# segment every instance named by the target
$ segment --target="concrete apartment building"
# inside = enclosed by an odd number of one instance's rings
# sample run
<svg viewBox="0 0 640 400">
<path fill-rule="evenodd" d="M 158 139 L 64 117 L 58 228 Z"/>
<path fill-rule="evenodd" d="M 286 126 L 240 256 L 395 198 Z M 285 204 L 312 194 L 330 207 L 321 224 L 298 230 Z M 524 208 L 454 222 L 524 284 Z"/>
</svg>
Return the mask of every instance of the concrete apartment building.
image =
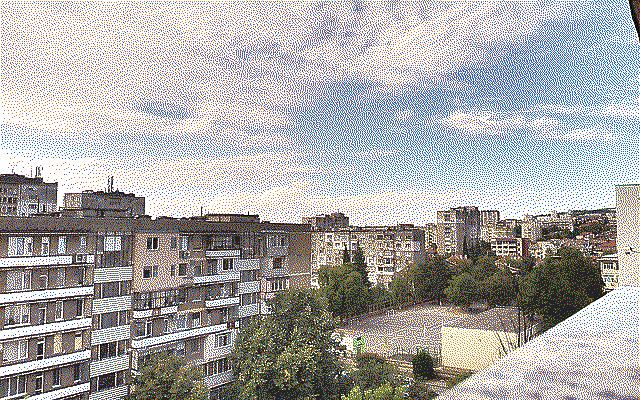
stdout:
<svg viewBox="0 0 640 400">
<path fill-rule="evenodd" d="M 151 354 L 164 351 L 182 355 L 203 367 L 212 396 L 233 379 L 229 358 L 238 327 L 262 312 L 264 300 L 288 286 L 309 286 L 309 225 L 275 224 L 264 222 L 210 222 L 206 217 L 189 219 L 152 218 L 73 218 L 61 216 L 40 216 L 36 218 L 0 218 L 0 398 L 28 396 L 37 400 L 76 399 L 101 400 L 121 399 L 128 393 L 131 376 Z"/>
<path fill-rule="evenodd" d="M 619 286 L 640 286 L 640 184 L 631 184 L 629 185 L 620 185 L 616 186 L 616 207 L 617 229 L 617 244 L 619 267 Z"/>
<path fill-rule="evenodd" d="M 23 175 L 13 174 L 0 174 L 0 216 L 28 216 L 41 213 L 51 213 L 57 211 L 57 199 L 58 183 L 46 183 L 41 176 L 41 168 L 36 166 L 36 173 L 35 177 L 28 177 Z"/>
<path fill-rule="evenodd" d="M 609 254 L 601 257 L 597 260 L 601 274 L 602 279 L 604 283 L 604 288 L 606 292 L 613 290 L 618 287 L 619 277 L 618 254 Z"/>
<path fill-rule="evenodd" d="M 433 223 L 427 223 L 423 229 L 425 233 L 425 248 L 427 252 L 432 252 L 437 251 L 437 224 Z"/>
<path fill-rule="evenodd" d="M 425 230 L 406 224 L 400 224 L 396 226 L 372 227 L 355 227 L 313 232 L 311 238 L 312 286 L 318 287 L 317 276 L 320 267 L 340 265 L 343 261 L 343 254 L 346 248 L 351 257 L 359 246 L 362 250 L 369 270 L 368 279 L 374 284 L 388 284 L 395 273 L 400 271 L 412 264 L 423 262 L 426 257 L 424 245 L 425 241 Z"/>
<path fill-rule="evenodd" d="M 342 213 L 338 212 L 333 212 L 335 213 L 315 216 L 313 217 L 304 217 L 301 223 L 311 225 L 313 230 L 324 231 L 339 228 L 345 228 L 349 227 L 349 218 Z"/>
<path fill-rule="evenodd" d="M 136 196 L 133 194 L 116 191 L 109 192 L 88 190 L 78 193 L 68 193 L 64 194 L 62 213 L 69 216 L 80 217 L 131 217 L 145 214 L 145 198 Z"/>
<path fill-rule="evenodd" d="M 544 229 L 565 230 L 573 232 L 574 230 L 574 220 L 570 213 L 560 213 L 555 211 L 549 214 L 539 215 L 534 216 L 530 215 L 525 215 L 522 221 L 522 237 L 535 241 L 540 240 Z"/>
<path fill-rule="evenodd" d="M 447 211 L 437 211 L 437 243 L 438 253 L 447 256 L 451 255 L 462 256 L 467 249 L 478 244 L 480 239 L 481 231 L 481 214 L 477 207 L 471 206 L 466 206 L 448 209 Z"/>
<path fill-rule="evenodd" d="M 495 238 L 491 240 L 491 250 L 497 257 L 508 258 L 524 258 L 529 257 L 529 240 L 527 239 L 511 237 L 504 237 L 502 238 Z"/>
</svg>

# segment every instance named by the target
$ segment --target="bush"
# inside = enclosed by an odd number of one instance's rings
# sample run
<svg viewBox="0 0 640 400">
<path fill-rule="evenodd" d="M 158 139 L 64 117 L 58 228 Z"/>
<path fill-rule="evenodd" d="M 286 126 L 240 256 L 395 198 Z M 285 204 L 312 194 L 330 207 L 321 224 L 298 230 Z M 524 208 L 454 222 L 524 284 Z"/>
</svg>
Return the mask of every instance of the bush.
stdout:
<svg viewBox="0 0 640 400">
<path fill-rule="evenodd" d="M 435 377 L 434 365 L 433 360 L 431 356 L 428 352 L 424 351 L 420 351 L 412 358 L 413 372 L 415 379 L 430 379 Z"/>
</svg>

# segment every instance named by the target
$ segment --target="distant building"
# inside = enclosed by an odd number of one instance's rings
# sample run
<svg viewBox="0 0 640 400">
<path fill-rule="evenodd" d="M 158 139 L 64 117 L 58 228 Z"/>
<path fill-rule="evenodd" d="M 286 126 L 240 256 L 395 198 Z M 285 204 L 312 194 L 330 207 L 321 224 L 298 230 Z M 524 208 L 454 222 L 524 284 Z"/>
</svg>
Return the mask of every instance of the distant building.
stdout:
<svg viewBox="0 0 640 400">
<path fill-rule="evenodd" d="M 633 184 L 631 185 L 620 185 L 616 186 L 616 207 L 617 229 L 617 247 L 620 277 L 619 286 L 625 286 L 629 285 L 636 286 L 640 286 L 640 184 Z"/>
<path fill-rule="evenodd" d="M 424 245 L 424 230 L 410 225 L 401 224 L 396 226 L 372 227 L 355 227 L 313 232 L 311 236 L 312 245 L 311 249 L 312 279 L 312 285 L 317 286 L 317 279 L 318 269 L 327 266 L 337 266 L 343 262 L 343 256 L 345 249 L 352 258 L 353 254 L 358 247 L 362 248 L 369 271 L 368 278 L 373 284 L 388 284 L 396 272 L 401 271 L 410 265 L 424 261 L 426 257 Z"/>
<path fill-rule="evenodd" d="M 557 251 L 560 246 L 557 240 L 552 241 L 539 241 L 535 243 L 530 246 L 530 255 L 538 261 L 541 261 L 548 256 L 556 254 Z"/>
<path fill-rule="evenodd" d="M 434 252 L 437 248 L 437 225 L 434 223 L 429 223 L 424 226 L 425 238 L 425 250 L 428 252 Z"/>
<path fill-rule="evenodd" d="M 508 237 L 491 239 L 491 250 L 497 257 L 510 258 L 524 258 L 529 257 L 529 240 L 520 238 Z"/>
<path fill-rule="evenodd" d="M 36 173 L 35 177 L 28 177 L 23 175 L 13 174 L 0 174 L 0 216 L 28 216 L 41 213 L 51 213 L 57 211 L 57 199 L 58 183 L 46 183 L 41 176 L 41 168 L 36 166 Z"/>
<path fill-rule="evenodd" d="M 605 291 L 610 291 L 618 287 L 619 277 L 618 254 L 611 254 L 603 256 L 597 260 L 598 262 L 604 284 Z"/>
<path fill-rule="evenodd" d="M 552 213 L 548 214 L 532 216 L 526 214 L 522 222 L 522 237 L 535 241 L 539 240 L 543 235 L 543 231 L 560 231 L 564 230 L 572 232 L 574 231 L 574 219 L 570 213 L 565 212 L 561 213 L 554 211 Z"/>
<path fill-rule="evenodd" d="M 441 328 L 442 335 L 441 354 L 443 368 L 453 370 L 479 371 L 488 367 L 510 351 L 518 347 L 536 334 L 537 324 L 525 324 L 524 318 L 520 316 L 516 307 L 498 307 L 477 314 L 447 322 Z"/>
<path fill-rule="evenodd" d="M 490 242 L 493 237 L 493 232 L 496 228 L 500 220 L 500 212 L 496 210 L 481 210 L 480 213 L 480 222 L 481 228 L 480 239 L 486 242 Z"/>
<path fill-rule="evenodd" d="M 461 256 L 465 254 L 466 250 L 478 244 L 480 239 L 481 214 L 477 207 L 471 206 L 465 206 L 437 212 L 437 241 L 438 253 L 446 256 L 453 255 Z"/>
<path fill-rule="evenodd" d="M 317 230 L 324 231 L 333 229 L 338 228 L 345 228 L 349 226 L 349 218 L 342 213 L 338 212 L 334 212 L 336 213 L 315 216 L 313 217 L 303 217 L 303 224 L 309 224 L 313 230 Z"/>
<path fill-rule="evenodd" d="M 119 191 L 92 191 L 88 190 L 80 193 L 66 193 L 64 196 L 64 205 L 61 211 L 65 215 L 79 217 L 130 217 L 138 215 L 145 215 L 145 198 L 136 196 L 132 194 Z"/>
<path fill-rule="evenodd" d="M 238 222 L 255 223 L 259 223 L 260 219 L 258 215 L 231 214 L 206 214 L 203 219 L 210 222 Z"/>
</svg>

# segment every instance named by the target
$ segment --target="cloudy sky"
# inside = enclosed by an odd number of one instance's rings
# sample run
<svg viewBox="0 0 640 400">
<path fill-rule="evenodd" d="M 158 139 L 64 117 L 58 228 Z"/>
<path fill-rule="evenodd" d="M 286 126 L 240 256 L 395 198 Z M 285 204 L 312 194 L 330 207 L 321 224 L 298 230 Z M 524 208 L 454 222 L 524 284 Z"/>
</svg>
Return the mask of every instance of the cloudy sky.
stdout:
<svg viewBox="0 0 640 400">
<path fill-rule="evenodd" d="M 272 221 L 298 221 L 304 215 L 341 210 L 357 224 L 423 223 L 435 219 L 435 210 L 465 204 L 500 210 L 509 218 L 528 213 L 615 205 L 614 184 L 640 181 L 640 49 L 626 1 L 491 2 L 327 3 L 173 3 L 35 4 L 2 2 L 0 172 L 30 173 L 33 166 L 42 165 L 45 179 L 60 181 L 60 192 L 103 189 L 112 174 L 118 189 L 146 196 L 149 214 L 180 216 L 199 214 L 201 205 L 210 212 L 256 213 Z"/>
</svg>

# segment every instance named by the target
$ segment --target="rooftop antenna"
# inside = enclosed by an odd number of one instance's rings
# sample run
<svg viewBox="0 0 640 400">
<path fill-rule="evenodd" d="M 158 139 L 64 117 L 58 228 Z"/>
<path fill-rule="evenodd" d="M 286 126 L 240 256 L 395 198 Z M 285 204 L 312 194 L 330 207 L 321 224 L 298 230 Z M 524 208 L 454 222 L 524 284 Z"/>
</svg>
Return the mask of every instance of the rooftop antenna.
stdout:
<svg viewBox="0 0 640 400">
<path fill-rule="evenodd" d="M 35 171 L 35 177 L 37 178 L 41 178 L 42 176 L 42 167 L 40 166 L 36 166 Z"/>
<path fill-rule="evenodd" d="M 113 192 L 114 180 L 114 176 L 110 176 L 109 178 L 108 176 L 108 182 L 107 191 L 108 193 L 112 193 Z"/>
</svg>

